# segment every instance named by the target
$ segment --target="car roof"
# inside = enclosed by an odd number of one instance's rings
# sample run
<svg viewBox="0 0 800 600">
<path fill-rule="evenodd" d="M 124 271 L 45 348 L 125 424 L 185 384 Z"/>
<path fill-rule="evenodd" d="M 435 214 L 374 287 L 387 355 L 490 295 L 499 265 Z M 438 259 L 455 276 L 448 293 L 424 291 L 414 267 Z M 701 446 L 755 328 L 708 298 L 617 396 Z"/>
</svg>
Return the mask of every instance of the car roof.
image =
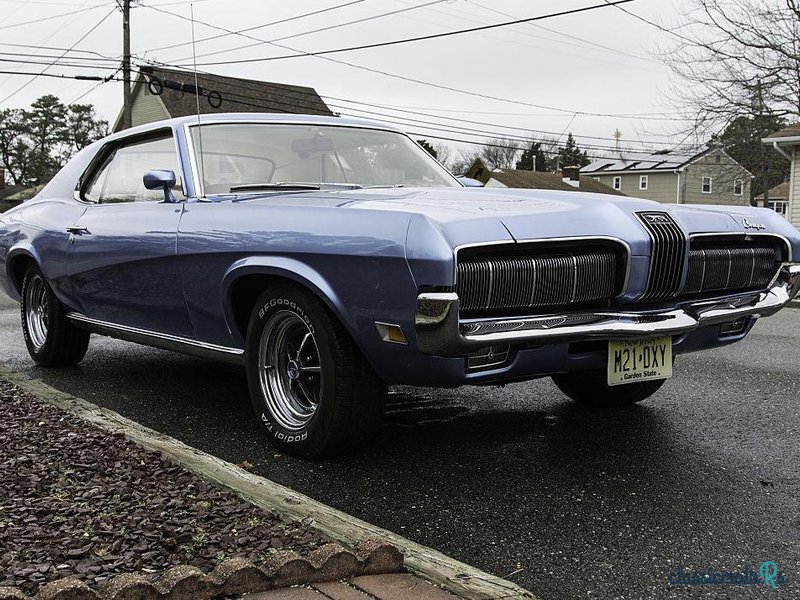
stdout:
<svg viewBox="0 0 800 600">
<path fill-rule="evenodd" d="M 177 128 L 189 125 L 208 123 L 259 123 L 290 124 L 306 124 L 336 126 L 363 127 L 405 134 L 403 130 L 394 126 L 377 121 L 362 119 L 292 113 L 215 113 L 205 115 L 180 117 L 153 122 L 120 131 L 107 137 L 103 141 L 122 138 L 132 135 L 168 128 Z"/>
</svg>

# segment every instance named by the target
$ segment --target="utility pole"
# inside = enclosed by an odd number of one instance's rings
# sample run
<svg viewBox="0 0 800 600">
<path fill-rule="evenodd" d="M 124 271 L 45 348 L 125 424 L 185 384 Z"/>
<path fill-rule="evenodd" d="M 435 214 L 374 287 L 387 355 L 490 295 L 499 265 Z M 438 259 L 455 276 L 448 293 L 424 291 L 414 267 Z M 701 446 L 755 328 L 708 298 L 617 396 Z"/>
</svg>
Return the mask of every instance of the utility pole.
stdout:
<svg viewBox="0 0 800 600">
<path fill-rule="evenodd" d="M 130 41 L 130 8 L 131 0 L 117 0 L 121 5 L 123 20 L 123 58 L 122 62 L 123 80 L 123 112 L 122 125 L 123 129 L 132 127 L 131 104 L 131 64 Z"/>
<path fill-rule="evenodd" d="M 769 208 L 769 195 L 768 172 L 768 152 L 765 144 L 760 144 L 761 153 L 761 157 L 763 196 L 763 208 Z M 757 84 L 758 102 L 757 130 L 761 131 L 765 126 L 765 106 L 762 86 L 762 82 L 760 79 Z"/>
</svg>

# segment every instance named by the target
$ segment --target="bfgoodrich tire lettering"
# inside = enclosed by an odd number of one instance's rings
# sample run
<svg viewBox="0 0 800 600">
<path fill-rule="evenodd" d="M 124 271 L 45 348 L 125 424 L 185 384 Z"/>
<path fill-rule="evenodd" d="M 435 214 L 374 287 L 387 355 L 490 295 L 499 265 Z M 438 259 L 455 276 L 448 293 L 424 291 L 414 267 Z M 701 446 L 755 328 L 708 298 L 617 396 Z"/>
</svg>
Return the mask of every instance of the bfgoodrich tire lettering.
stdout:
<svg viewBox="0 0 800 600">
<path fill-rule="evenodd" d="M 258 300 L 249 321 L 246 344 L 246 358 L 248 385 L 256 414 L 273 444 L 286 453 L 309 458 L 321 457 L 358 444 L 380 422 L 386 388 L 342 326 L 316 296 L 301 288 L 290 285 L 280 285 L 269 289 Z"/>
<path fill-rule="evenodd" d="M 573 400 L 582 404 L 606 407 L 619 407 L 631 405 L 645 400 L 657 392 L 666 381 L 663 379 L 638 382 L 615 386 L 609 386 L 607 382 L 607 374 L 605 370 L 597 370 L 554 375 L 552 378 L 557 387 L 566 395 Z"/>
<path fill-rule="evenodd" d="M 72 366 L 80 362 L 88 349 L 90 333 L 74 326 L 67 318 L 63 308 L 50 287 L 38 266 L 31 266 L 25 274 L 21 289 L 21 318 L 24 338 L 29 354 L 38 365 L 46 367 Z"/>
</svg>

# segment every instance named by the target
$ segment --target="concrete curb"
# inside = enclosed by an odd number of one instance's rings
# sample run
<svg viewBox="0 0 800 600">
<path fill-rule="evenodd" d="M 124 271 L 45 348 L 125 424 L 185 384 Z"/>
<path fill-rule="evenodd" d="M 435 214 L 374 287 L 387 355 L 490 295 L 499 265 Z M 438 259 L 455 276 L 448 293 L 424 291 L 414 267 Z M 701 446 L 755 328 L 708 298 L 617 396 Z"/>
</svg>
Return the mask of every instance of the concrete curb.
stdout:
<svg viewBox="0 0 800 600">
<path fill-rule="evenodd" d="M 196 474 L 226 486 L 253 504 L 267 510 L 272 510 L 297 520 L 313 518 L 312 526 L 332 538 L 352 547 L 369 538 L 380 538 L 400 549 L 405 554 L 405 566 L 409 571 L 467 600 L 538 599 L 532 593 L 513 583 L 451 558 L 444 554 L 330 507 L 284 486 L 248 472 L 218 458 L 189 446 L 175 439 L 145 427 L 114 412 L 55 389 L 41 381 L 29 377 L 0 365 L 0 377 L 4 378 L 30 393 L 105 430 L 120 433 L 149 450 L 157 451 Z"/>
</svg>

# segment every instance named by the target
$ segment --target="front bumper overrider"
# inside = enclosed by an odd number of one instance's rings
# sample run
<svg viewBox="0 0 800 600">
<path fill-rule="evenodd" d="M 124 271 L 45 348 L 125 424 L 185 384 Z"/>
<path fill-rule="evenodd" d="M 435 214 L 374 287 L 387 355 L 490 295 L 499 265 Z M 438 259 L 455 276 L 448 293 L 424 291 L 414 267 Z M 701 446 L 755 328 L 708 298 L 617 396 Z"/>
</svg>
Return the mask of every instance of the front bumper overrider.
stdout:
<svg viewBox="0 0 800 600">
<path fill-rule="evenodd" d="M 460 308 L 458 294 L 451 292 L 422 293 L 418 296 L 415 321 L 417 345 L 421 352 L 442 356 L 457 356 L 467 354 L 483 347 L 501 344 L 537 344 L 577 342 L 595 339 L 630 339 L 685 334 L 701 327 L 734 321 L 740 318 L 770 316 L 788 304 L 800 290 L 800 263 L 785 263 L 765 292 L 743 294 L 710 300 L 688 301 L 675 308 L 666 309 L 567 313 L 515 318 L 459 320 Z"/>
</svg>

